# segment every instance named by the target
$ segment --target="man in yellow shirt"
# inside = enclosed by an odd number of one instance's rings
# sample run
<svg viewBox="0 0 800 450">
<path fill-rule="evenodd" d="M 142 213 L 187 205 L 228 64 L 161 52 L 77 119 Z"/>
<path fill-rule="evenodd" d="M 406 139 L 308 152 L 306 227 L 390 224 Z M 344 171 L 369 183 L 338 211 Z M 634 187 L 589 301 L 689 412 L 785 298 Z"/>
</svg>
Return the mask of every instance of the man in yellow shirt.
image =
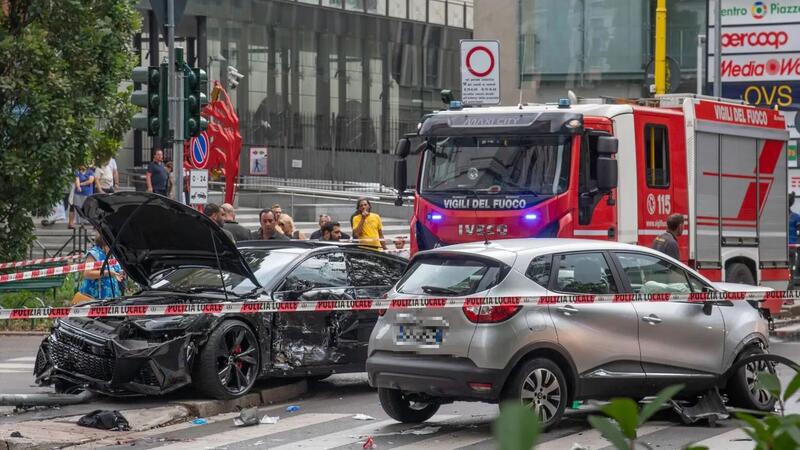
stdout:
<svg viewBox="0 0 800 450">
<path fill-rule="evenodd" d="M 351 225 L 353 230 L 354 238 L 359 240 L 362 246 L 370 247 L 377 250 L 381 249 L 386 249 L 386 245 L 383 239 L 382 224 L 380 216 L 375 213 L 371 213 L 371 205 L 368 199 L 359 199 L 357 205 L 357 211 L 351 218 Z"/>
</svg>

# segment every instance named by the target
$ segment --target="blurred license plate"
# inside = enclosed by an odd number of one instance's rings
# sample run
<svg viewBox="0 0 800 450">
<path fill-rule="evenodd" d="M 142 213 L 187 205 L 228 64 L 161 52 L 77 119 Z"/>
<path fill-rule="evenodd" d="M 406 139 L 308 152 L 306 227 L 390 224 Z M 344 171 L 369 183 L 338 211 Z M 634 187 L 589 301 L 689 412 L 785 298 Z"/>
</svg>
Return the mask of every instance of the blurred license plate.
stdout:
<svg viewBox="0 0 800 450">
<path fill-rule="evenodd" d="M 438 346 L 443 342 L 445 333 L 443 327 L 433 326 L 410 325 L 404 324 L 396 326 L 395 342 L 399 345 L 409 345 Z"/>
</svg>

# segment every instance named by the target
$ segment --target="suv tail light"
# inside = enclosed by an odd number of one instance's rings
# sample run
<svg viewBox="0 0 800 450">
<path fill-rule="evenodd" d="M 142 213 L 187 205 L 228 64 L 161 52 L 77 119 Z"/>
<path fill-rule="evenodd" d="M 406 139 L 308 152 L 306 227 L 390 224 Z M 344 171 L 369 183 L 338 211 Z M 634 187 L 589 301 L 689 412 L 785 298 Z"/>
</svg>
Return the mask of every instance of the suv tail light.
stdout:
<svg viewBox="0 0 800 450">
<path fill-rule="evenodd" d="M 498 323 L 506 320 L 512 317 L 521 309 L 521 305 L 479 306 L 465 306 L 462 309 L 466 317 L 470 322 L 477 323 Z"/>
</svg>

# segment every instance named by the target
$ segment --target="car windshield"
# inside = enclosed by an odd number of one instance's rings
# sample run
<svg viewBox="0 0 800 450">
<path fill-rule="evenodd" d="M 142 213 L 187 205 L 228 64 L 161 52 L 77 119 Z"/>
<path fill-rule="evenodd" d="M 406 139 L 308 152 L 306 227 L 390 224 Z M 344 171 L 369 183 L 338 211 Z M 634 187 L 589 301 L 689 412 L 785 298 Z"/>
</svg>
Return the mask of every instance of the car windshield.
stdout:
<svg viewBox="0 0 800 450">
<path fill-rule="evenodd" d="M 398 284 L 398 292 L 406 294 L 446 296 L 463 296 L 486 290 L 497 284 L 505 274 L 505 266 L 500 263 L 478 258 L 431 256 L 416 259 Z"/>
<path fill-rule="evenodd" d="M 219 270 L 205 267 L 182 267 L 168 272 L 154 282 L 152 288 L 157 290 L 178 291 L 201 291 L 205 289 L 213 290 L 222 288 Z M 299 253 L 291 251 L 283 251 L 272 249 L 241 249 L 240 251 L 255 275 L 261 286 L 268 286 L 282 269 L 300 257 Z M 225 288 L 234 294 L 243 295 L 252 292 L 256 287 L 251 280 L 238 274 L 222 271 Z"/>
<path fill-rule="evenodd" d="M 549 136 L 495 137 L 450 137 L 437 140 L 434 150 L 426 151 L 422 184 L 422 192 L 471 191 L 493 193 L 550 195 L 564 192 L 568 185 L 570 154 L 570 137 L 565 135 L 547 135 Z"/>
</svg>

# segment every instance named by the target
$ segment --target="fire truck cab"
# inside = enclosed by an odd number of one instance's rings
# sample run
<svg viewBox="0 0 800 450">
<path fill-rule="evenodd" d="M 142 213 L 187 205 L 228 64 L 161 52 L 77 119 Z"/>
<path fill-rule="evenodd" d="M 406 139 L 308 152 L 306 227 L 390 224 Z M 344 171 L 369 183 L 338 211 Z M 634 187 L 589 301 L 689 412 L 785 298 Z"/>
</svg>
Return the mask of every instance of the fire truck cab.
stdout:
<svg viewBox="0 0 800 450">
<path fill-rule="evenodd" d="M 565 99 L 556 104 L 519 105 L 511 107 L 453 108 L 424 116 L 417 129 L 420 143 L 412 153 L 410 139 L 404 138 L 398 143 L 395 170 L 397 192 L 406 191 L 406 159 L 413 154 L 419 156 L 411 231 L 412 252 L 445 245 L 476 240 L 528 237 L 568 237 L 615 240 L 649 246 L 655 237 L 666 230 L 666 218 L 675 213 L 686 216 L 684 234 L 678 238 L 681 259 L 714 281 L 761 284 L 785 290 L 788 281 L 786 125 L 782 113 L 727 100 L 696 96 L 671 94 L 643 104 L 570 103 Z"/>
</svg>

